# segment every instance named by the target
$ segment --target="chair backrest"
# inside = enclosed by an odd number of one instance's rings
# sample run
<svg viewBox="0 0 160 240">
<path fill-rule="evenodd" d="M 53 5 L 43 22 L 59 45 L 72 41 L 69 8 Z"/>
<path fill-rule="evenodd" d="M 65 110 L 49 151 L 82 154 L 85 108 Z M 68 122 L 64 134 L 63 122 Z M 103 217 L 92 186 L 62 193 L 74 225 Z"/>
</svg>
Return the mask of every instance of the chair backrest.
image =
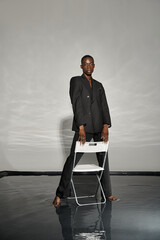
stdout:
<svg viewBox="0 0 160 240">
<path fill-rule="evenodd" d="M 81 144 L 80 141 L 77 141 L 76 143 L 75 152 L 84 152 L 88 153 L 95 152 L 107 152 L 108 150 L 109 141 L 106 143 L 102 142 L 104 141 L 96 142 L 85 142 L 85 144 Z"/>
</svg>

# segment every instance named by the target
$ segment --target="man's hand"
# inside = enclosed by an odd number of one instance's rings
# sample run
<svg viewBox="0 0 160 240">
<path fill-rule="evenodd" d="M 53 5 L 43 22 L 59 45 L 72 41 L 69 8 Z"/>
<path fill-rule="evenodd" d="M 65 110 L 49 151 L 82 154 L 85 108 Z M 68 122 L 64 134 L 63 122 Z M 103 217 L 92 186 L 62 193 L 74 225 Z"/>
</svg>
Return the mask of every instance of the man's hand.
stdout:
<svg viewBox="0 0 160 240">
<path fill-rule="evenodd" d="M 109 136 L 108 125 L 106 124 L 104 124 L 103 129 L 101 134 L 101 138 L 104 142 L 108 142 Z"/>
<path fill-rule="evenodd" d="M 80 126 L 79 127 L 79 136 L 78 141 L 80 141 L 80 143 L 84 144 L 86 141 L 86 136 L 85 129 L 83 125 L 82 125 Z"/>
</svg>

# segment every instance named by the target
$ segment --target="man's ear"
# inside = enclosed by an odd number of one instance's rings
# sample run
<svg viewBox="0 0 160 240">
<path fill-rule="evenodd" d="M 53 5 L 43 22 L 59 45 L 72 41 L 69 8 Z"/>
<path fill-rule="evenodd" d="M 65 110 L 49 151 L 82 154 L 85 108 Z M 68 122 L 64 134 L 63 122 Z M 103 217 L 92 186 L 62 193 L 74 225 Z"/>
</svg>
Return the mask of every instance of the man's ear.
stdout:
<svg viewBox="0 0 160 240">
<path fill-rule="evenodd" d="M 82 65 L 80 65 L 81 70 L 82 69 Z"/>
</svg>

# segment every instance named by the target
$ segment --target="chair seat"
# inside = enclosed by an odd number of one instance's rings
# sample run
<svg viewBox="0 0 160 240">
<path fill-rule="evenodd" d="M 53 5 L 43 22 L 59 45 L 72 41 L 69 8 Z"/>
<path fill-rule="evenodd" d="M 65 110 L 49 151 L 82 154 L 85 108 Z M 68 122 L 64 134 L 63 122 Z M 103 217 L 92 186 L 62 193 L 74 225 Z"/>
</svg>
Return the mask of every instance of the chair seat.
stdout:
<svg viewBox="0 0 160 240">
<path fill-rule="evenodd" d="M 73 172 L 92 172 L 101 171 L 105 169 L 94 164 L 78 164 L 73 170 Z"/>
</svg>

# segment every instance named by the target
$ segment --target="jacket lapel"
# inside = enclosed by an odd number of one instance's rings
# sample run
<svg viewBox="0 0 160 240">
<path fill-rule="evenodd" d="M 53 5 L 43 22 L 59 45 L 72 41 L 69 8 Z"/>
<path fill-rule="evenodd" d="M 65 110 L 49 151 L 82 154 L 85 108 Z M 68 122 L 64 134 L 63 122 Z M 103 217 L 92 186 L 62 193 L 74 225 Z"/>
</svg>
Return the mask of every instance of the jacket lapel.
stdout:
<svg viewBox="0 0 160 240">
<path fill-rule="evenodd" d="M 89 82 L 87 78 L 86 78 L 84 74 L 81 75 L 82 79 L 82 80 L 90 95 L 92 95 L 90 93 L 92 89 L 91 88 L 89 84 Z"/>
<path fill-rule="evenodd" d="M 81 76 L 82 77 L 82 81 L 85 86 L 87 89 L 91 99 L 91 103 L 93 103 L 94 100 L 96 95 L 96 88 L 95 83 L 93 77 L 92 80 L 92 88 L 91 88 L 88 80 L 83 73 Z M 92 90 L 92 94 L 91 92 Z"/>
<path fill-rule="evenodd" d="M 94 102 L 96 95 L 96 88 L 94 79 L 92 77 L 92 92 L 93 90 L 92 95 L 92 104 Z"/>
</svg>

